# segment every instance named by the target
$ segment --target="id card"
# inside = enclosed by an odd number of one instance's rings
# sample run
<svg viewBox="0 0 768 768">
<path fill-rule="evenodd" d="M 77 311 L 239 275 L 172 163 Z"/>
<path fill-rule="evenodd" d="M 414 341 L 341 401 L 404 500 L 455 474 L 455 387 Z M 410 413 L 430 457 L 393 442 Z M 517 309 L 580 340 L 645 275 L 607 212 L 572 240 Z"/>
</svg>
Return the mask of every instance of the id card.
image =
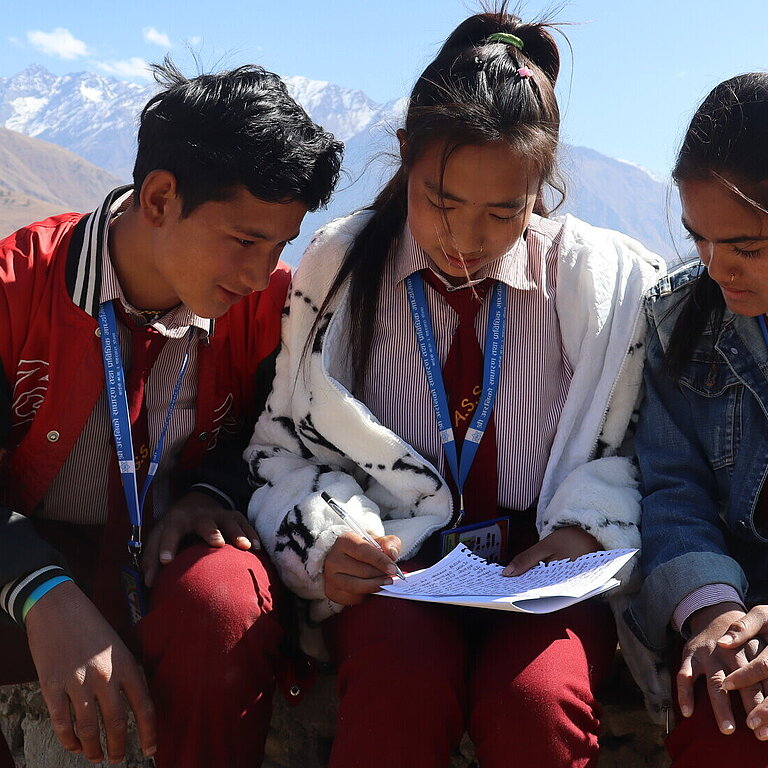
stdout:
<svg viewBox="0 0 768 768">
<path fill-rule="evenodd" d="M 508 555 L 509 517 L 502 517 L 453 529 L 446 530 L 441 533 L 441 551 L 443 557 L 453 550 L 458 544 L 463 544 L 475 554 L 482 557 L 492 563 L 502 563 L 506 564 Z"/>
<path fill-rule="evenodd" d="M 147 608 L 145 588 L 140 572 L 131 566 L 122 566 L 120 569 L 120 575 L 124 593 L 126 598 L 130 620 L 132 625 L 137 624 L 140 619 L 147 613 Z"/>
</svg>

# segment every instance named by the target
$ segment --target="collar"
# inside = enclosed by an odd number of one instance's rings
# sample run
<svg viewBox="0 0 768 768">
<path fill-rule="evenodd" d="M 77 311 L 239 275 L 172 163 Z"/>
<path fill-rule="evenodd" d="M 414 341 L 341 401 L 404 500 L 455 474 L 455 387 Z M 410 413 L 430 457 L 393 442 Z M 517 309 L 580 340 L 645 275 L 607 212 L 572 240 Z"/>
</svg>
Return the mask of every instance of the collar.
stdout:
<svg viewBox="0 0 768 768">
<path fill-rule="evenodd" d="M 470 287 L 488 278 L 501 282 L 512 288 L 523 290 L 534 290 L 538 288 L 529 260 L 529 253 L 524 236 L 516 242 L 499 258 L 481 268 L 473 278 L 458 286 L 451 285 L 435 267 L 431 259 L 416 242 L 407 221 L 397 247 L 394 277 L 396 285 L 410 275 L 425 268 L 431 269 L 446 285 L 449 291 Z"/>
<path fill-rule="evenodd" d="M 83 217 L 77 226 L 69 248 L 67 268 L 67 284 L 73 302 L 85 312 L 95 318 L 102 302 L 119 299 L 128 312 L 136 313 L 135 309 L 126 301 L 110 258 L 108 248 L 109 225 L 113 218 L 127 208 L 131 201 L 133 193 L 133 187 L 128 185 L 113 189 L 95 211 Z M 195 326 L 208 335 L 213 334 L 215 320 L 198 316 L 182 305 L 155 320 L 151 325 L 162 334 L 172 338 L 184 336 L 190 326 Z"/>
</svg>

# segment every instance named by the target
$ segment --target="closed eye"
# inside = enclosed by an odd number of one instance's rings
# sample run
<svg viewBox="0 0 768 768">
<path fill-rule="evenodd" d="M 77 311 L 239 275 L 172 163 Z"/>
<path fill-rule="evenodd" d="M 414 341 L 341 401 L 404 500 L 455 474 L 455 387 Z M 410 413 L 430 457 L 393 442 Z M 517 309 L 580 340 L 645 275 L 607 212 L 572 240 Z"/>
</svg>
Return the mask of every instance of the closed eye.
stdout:
<svg viewBox="0 0 768 768">
<path fill-rule="evenodd" d="M 500 222 L 506 222 L 511 221 L 519 217 L 522 211 L 518 211 L 510 216 L 500 216 L 496 214 L 491 214 L 491 218 Z"/>
<path fill-rule="evenodd" d="M 425 197 L 430 206 L 441 211 L 447 211 L 454 210 L 454 207 L 450 207 L 433 202 L 429 197 Z"/>
<path fill-rule="evenodd" d="M 756 257 L 760 255 L 761 249 L 747 250 L 739 248 L 734 245 L 734 250 L 736 254 L 744 258 L 752 258 Z"/>
</svg>

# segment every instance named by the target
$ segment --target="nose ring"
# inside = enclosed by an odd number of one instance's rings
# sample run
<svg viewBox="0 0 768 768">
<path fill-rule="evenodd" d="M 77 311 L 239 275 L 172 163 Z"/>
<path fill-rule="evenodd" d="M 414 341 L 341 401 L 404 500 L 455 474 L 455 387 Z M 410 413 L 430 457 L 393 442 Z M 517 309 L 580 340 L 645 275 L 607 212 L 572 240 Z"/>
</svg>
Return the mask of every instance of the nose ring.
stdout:
<svg viewBox="0 0 768 768">
<path fill-rule="evenodd" d="M 731 272 L 730 275 L 730 283 L 733 283 L 735 278 L 735 273 Z"/>
</svg>

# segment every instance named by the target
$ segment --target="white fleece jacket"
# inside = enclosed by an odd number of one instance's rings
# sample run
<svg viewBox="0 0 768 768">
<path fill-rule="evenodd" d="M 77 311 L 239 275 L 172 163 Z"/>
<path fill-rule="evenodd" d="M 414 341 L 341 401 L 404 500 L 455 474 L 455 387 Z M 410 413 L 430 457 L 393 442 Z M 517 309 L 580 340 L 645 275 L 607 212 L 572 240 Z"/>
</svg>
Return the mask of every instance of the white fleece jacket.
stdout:
<svg viewBox="0 0 768 768">
<path fill-rule="evenodd" d="M 394 433 L 384 427 L 351 392 L 347 291 L 343 290 L 320 321 L 316 336 L 307 348 L 307 338 L 344 254 L 371 213 L 362 211 L 331 223 L 317 234 L 295 274 L 285 314 L 273 391 L 245 454 L 255 488 L 248 513 L 285 583 L 300 596 L 315 601 L 311 614 L 316 621 L 339 609 L 325 599 L 322 570 L 325 556 L 337 537 L 347 529 L 320 499 L 323 490 L 340 500 L 363 527 L 378 534 L 396 534 L 402 541 L 401 559 L 410 558 L 429 535 L 449 523 L 452 512 L 450 489 L 431 464 Z M 635 471 L 630 459 L 617 455 L 630 422 L 640 388 L 645 327 L 641 319 L 642 294 L 663 274 L 664 262 L 632 239 L 612 231 L 594 228 L 569 216 L 563 220 L 556 303 L 563 343 L 574 372 L 547 466 L 538 505 L 537 526 L 542 537 L 561 526 L 578 525 L 591 533 L 604 548 L 639 547 L 639 499 Z"/>
</svg>

